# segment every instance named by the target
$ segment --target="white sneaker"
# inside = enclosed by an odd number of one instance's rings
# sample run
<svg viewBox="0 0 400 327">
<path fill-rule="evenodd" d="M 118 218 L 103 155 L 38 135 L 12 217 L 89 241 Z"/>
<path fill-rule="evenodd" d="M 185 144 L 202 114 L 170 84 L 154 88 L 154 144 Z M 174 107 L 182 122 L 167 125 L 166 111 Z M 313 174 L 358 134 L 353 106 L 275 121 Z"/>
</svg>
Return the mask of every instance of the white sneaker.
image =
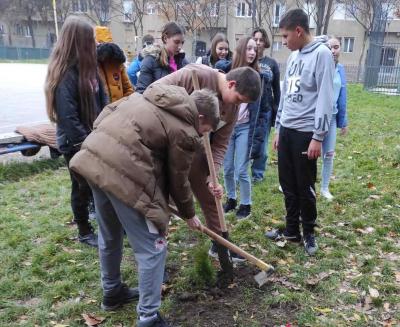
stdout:
<svg viewBox="0 0 400 327">
<path fill-rule="evenodd" d="M 283 190 L 280 184 L 278 188 L 279 192 L 283 193 Z"/>
<path fill-rule="evenodd" d="M 328 201 L 332 201 L 334 197 L 333 196 L 329 191 L 330 190 L 322 190 L 321 188 L 320 194 L 321 192 L 321 196 L 325 198 Z"/>
</svg>

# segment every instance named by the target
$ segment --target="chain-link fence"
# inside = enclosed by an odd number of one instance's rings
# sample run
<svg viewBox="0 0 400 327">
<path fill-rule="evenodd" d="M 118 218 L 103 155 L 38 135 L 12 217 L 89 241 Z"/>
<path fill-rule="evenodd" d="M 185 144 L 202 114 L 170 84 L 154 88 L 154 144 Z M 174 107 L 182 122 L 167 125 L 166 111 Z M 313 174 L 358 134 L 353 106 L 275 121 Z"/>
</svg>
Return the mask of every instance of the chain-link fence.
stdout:
<svg viewBox="0 0 400 327">
<path fill-rule="evenodd" d="M 50 53 L 50 49 L 46 48 L 32 48 L 12 47 L 0 47 L 0 59 L 13 60 L 19 60 L 46 59 L 49 57 Z"/>
<path fill-rule="evenodd" d="M 369 91 L 374 92 L 388 94 L 395 94 L 400 95 L 400 43 L 392 43 L 376 44 L 372 43 L 370 46 L 365 67 L 364 84 L 364 88 Z"/>
</svg>

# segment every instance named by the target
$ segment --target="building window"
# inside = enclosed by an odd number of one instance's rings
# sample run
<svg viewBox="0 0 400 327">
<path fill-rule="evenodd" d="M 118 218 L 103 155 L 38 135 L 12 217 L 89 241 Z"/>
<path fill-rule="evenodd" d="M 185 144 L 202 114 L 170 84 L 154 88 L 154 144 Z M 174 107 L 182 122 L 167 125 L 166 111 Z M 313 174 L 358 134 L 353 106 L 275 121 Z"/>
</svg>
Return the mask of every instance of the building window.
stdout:
<svg viewBox="0 0 400 327">
<path fill-rule="evenodd" d="M 273 51 L 280 51 L 283 47 L 282 42 L 280 41 L 274 41 L 272 47 L 273 47 Z"/>
<path fill-rule="evenodd" d="M 88 12 L 88 7 L 87 0 L 74 0 L 72 3 L 72 11 L 75 12 L 80 12 L 84 13 Z"/>
<path fill-rule="evenodd" d="M 30 32 L 29 27 L 21 24 L 16 24 L 16 34 L 20 36 L 31 37 L 31 33 Z"/>
<path fill-rule="evenodd" d="M 148 3 L 147 6 L 147 14 L 150 15 L 155 15 L 156 13 L 156 4 L 152 3 Z"/>
<path fill-rule="evenodd" d="M 280 20 L 282 16 L 285 11 L 285 5 L 284 5 L 280 3 L 275 3 L 274 9 L 273 26 L 278 28 Z"/>
<path fill-rule="evenodd" d="M 5 34 L 5 29 L 3 24 L 1 24 L 0 27 L 0 34 Z"/>
<path fill-rule="evenodd" d="M 356 40 L 352 37 L 344 37 L 343 40 L 343 52 L 346 53 L 352 53 L 354 49 L 354 40 Z"/>
<path fill-rule="evenodd" d="M 123 11 L 124 19 L 123 17 L 124 22 L 130 22 L 132 21 L 133 7 L 133 2 L 131 1 L 123 1 Z"/>
<path fill-rule="evenodd" d="M 246 2 L 239 2 L 237 3 L 236 12 L 236 17 L 252 17 L 252 11 L 251 4 L 249 4 Z"/>
<path fill-rule="evenodd" d="M 207 9 L 209 12 L 210 17 L 217 17 L 218 15 L 218 8 L 217 3 L 207 4 Z"/>
</svg>

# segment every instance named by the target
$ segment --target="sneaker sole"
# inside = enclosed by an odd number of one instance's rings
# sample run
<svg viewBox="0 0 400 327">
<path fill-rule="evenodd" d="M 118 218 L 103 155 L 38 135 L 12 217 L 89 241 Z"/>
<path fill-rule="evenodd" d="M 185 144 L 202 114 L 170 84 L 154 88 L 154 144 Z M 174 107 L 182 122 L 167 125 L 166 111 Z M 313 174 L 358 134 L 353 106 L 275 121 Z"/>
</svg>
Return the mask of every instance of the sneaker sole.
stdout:
<svg viewBox="0 0 400 327">
<path fill-rule="evenodd" d="M 107 306 L 102 303 L 101 305 L 101 309 L 105 311 L 113 311 L 122 307 L 125 304 L 120 303 L 113 306 Z"/>
<path fill-rule="evenodd" d="M 105 303 L 101 303 L 101 309 L 103 309 L 105 311 L 113 311 L 122 307 L 126 304 L 128 304 L 135 301 L 139 299 L 139 295 L 136 296 L 128 299 L 127 299 L 123 302 L 118 303 L 113 306 L 107 306 L 103 304 Z"/>
<path fill-rule="evenodd" d="M 231 258 L 232 262 L 235 263 L 240 264 L 238 263 L 243 263 L 247 261 L 247 259 L 243 258 L 243 259 L 232 257 Z"/>
<path fill-rule="evenodd" d="M 236 216 L 236 218 L 238 221 L 242 221 L 247 219 L 251 217 L 251 214 L 248 215 L 244 217 L 240 217 Z"/>
<path fill-rule="evenodd" d="M 308 256 L 315 256 L 316 252 L 317 254 L 318 248 L 317 246 L 315 250 L 316 251 L 311 252 L 313 253 L 308 252 L 303 242 L 303 246 L 305 251 Z"/>
<path fill-rule="evenodd" d="M 247 260 L 243 258 L 243 259 L 232 257 L 231 258 L 232 262 L 235 263 L 242 263 L 246 261 L 247 261 Z M 208 254 L 208 255 L 216 260 L 219 260 L 218 254 L 210 251 L 209 249 Z"/>
<path fill-rule="evenodd" d="M 208 254 L 209 256 L 215 259 L 218 259 L 218 253 L 214 252 L 210 250 L 209 249 Z"/>
<path fill-rule="evenodd" d="M 264 236 L 268 239 L 274 241 L 279 241 L 283 239 L 289 241 L 293 243 L 300 243 L 302 242 L 302 238 L 301 235 L 299 239 L 294 238 L 286 237 L 280 234 L 274 237 L 270 237 L 266 235 Z"/>
</svg>

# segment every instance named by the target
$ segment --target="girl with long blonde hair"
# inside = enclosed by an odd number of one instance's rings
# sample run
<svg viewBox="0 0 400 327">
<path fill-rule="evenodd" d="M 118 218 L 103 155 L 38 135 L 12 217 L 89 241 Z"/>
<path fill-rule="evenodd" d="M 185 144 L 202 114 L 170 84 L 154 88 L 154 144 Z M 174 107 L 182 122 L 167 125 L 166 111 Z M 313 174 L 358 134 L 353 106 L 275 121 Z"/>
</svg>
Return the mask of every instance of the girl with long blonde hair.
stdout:
<svg viewBox="0 0 400 327">
<path fill-rule="evenodd" d="M 46 108 L 50 120 L 56 124 L 58 150 L 63 154 L 68 167 L 72 156 L 79 150 L 82 143 L 92 130 L 94 121 L 108 101 L 97 73 L 96 46 L 92 26 L 79 17 L 69 16 L 64 23 L 58 40 L 50 57 L 45 85 Z M 72 184 L 71 195 L 71 205 L 75 221 L 79 231 L 79 241 L 88 245 L 97 247 L 97 237 L 89 221 L 88 207 L 91 196 L 90 187 L 82 177 L 69 170 Z"/>
<path fill-rule="evenodd" d="M 244 219 L 249 217 L 251 213 L 251 206 L 252 202 L 251 195 L 251 179 L 248 170 L 250 161 L 250 157 L 255 127 L 258 117 L 259 100 L 253 104 L 244 103 L 240 104 L 238 119 L 230 139 L 224 161 L 224 176 L 225 186 L 227 193 L 227 201 L 224 207 L 225 213 L 235 210 L 238 202 L 237 198 L 236 185 L 238 181 L 240 191 L 240 204 L 236 214 L 237 219 Z M 259 71 L 257 47 L 256 43 L 250 36 L 240 39 L 234 53 L 232 63 L 232 69 L 247 66 Z"/>
</svg>

